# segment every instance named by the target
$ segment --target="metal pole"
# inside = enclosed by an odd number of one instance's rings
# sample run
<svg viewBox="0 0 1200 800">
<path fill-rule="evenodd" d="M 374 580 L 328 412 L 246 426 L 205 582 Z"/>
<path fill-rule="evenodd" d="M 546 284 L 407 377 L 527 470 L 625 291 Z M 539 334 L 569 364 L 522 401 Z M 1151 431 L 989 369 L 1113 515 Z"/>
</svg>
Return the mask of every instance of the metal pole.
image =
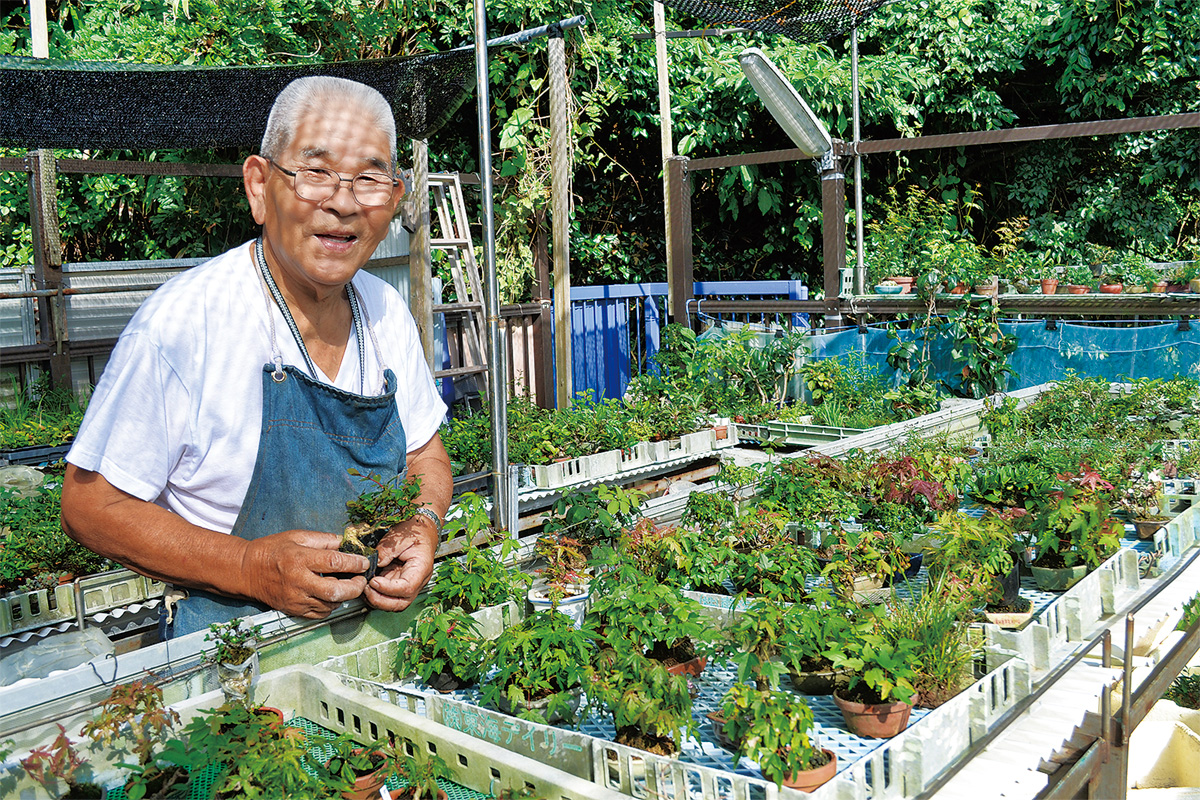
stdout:
<svg viewBox="0 0 1200 800">
<path fill-rule="evenodd" d="M 678 211 L 675 207 L 669 183 L 668 162 L 674 156 L 669 81 L 669 63 L 666 45 L 665 8 L 662 2 L 657 0 L 653 3 L 656 66 L 660 120 L 660 132 L 663 178 L 668 296 L 668 309 L 675 309 L 675 274 L 681 265 L 676 263 L 678 254 L 672 240 L 673 220 Z M 687 319 L 673 321 L 686 325 Z"/>
<path fill-rule="evenodd" d="M 499 328 L 500 317 L 495 248 L 490 108 L 490 97 L 488 81 L 487 25 L 485 0 L 474 0 L 474 22 L 478 128 L 480 137 L 479 152 L 479 172 L 481 181 L 485 296 L 488 338 L 491 427 L 493 454 L 491 475 L 494 495 L 493 522 L 501 530 L 509 524 L 511 499 L 509 495 L 507 429 L 507 361 Z"/>
<path fill-rule="evenodd" d="M 858 69 L 859 54 L 858 49 L 858 30 L 856 26 L 852 31 L 851 46 L 852 113 L 853 125 L 854 153 L 854 197 L 855 219 L 856 265 L 854 276 L 853 290 L 856 295 L 865 294 L 864 241 L 863 226 L 863 182 L 862 157 L 858 152 L 858 147 L 861 140 L 860 117 L 860 91 Z"/>
<path fill-rule="evenodd" d="M 571 326 L 569 228 L 571 180 L 571 144 L 569 134 L 565 40 L 559 31 L 549 39 L 549 59 L 552 209 L 552 246 L 554 277 L 555 357 L 556 379 L 555 406 L 560 409 L 569 406 L 573 398 L 572 373 L 572 335 Z"/>
</svg>

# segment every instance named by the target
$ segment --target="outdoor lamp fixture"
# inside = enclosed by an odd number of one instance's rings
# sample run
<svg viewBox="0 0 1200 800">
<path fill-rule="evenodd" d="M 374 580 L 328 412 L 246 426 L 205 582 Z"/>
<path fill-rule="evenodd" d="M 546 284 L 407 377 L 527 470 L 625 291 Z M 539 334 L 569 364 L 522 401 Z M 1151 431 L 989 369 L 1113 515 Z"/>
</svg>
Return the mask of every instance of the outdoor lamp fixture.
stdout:
<svg viewBox="0 0 1200 800">
<path fill-rule="evenodd" d="M 749 47 L 739 54 L 740 64 L 756 93 L 774 118 L 797 147 L 808 157 L 820 158 L 832 149 L 831 137 L 824 125 L 820 122 L 790 82 L 758 47 Z"/>
</svg>

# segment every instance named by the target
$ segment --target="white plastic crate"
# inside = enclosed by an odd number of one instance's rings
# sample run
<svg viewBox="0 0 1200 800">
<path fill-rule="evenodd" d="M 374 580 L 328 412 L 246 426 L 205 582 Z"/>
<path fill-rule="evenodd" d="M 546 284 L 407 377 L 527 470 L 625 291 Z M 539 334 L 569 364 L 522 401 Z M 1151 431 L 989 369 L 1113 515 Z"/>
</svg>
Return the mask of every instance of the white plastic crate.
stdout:
<svg viewBox="0 0 1200 800">
<path fill-rule="evenodd" d="M 559 800 L 618 800 L 621 796 L 535 759 L 527 758 L 473 736 L 452 729 L 410 711 L 345 687 L 335 674 L 303 664 L 264 673 L 254 690 L 254 700 L 282 709 L 286 720 L 298 715 L 337 734 L 346 733 L 363 742 L 393 737 L 427 753 L 437 753 L 451 766 L 457 784 L 485 794 L 497 795 L 504 791 L 515 793 L 528 789 L 534 796 Z M 117 746 L 87 753 L 98 782 L 108 786 L 122 781 L 125 773 L 116 763 L 128 759 Z M 224 702 L 219 689 L 173 706 L 185 725 L 191 718 Z M 13 788 L 16 797 L 38 797 L 42 791 L 16 766 L 19 784 Z M 59 731 L 48 722 L 44 734 L 47 745 Z M 25 753 L 16 753 L 12 765 Z"/>
<path fill-rule="evenodd" d="M 636 470 L 654 462 L 651 443 L 647 442 L 639 442 L 631 447 L 618 451 L 620 455 L 620 462 L 619 471 L 624 472 Z"/>
<path fill-rule="evenodd" d="M 617 474 L 621 467 L 621 450 L 612 450 L 588 456 L 565 460 L 548 465 L 533 465 L 534 480 L 537 486 L 544 489 L 553 489 Z"/>
</svg>

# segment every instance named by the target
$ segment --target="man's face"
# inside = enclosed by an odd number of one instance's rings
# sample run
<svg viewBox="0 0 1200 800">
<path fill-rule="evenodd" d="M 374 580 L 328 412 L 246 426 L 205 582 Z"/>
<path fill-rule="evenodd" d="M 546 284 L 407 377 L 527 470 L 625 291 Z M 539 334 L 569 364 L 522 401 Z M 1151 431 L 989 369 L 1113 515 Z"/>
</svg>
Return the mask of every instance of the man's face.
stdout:
<svg viewBox="0 0 1200 800">
<path fill-rule="evenodd" d="M 387 205 L 372 207 L 361 206 L 352 195 L 349 183 L 342 183 L 332 198 L 318 202 L 301 199 L 294 191 L 294 178 L 285 174 L 260 157 L 251 156 L 244 167 L 245 185 L 255 220 L 263 226 L 265 255 L 277 279 L 287 284 L 292 293 L 323 297 L 339 291 L 365 263 L 386 233 L 403 191 L 398 187 Z M 365 171 L 391 173 L 391 144 L 382 131 L 367 122 L 369 116 L 356 105 L 344 104 L 313 110 L 301 117 L 286 149 L 276 158 L 276 164 L 291 171 L 307 167 L 327 168 L 349 179 Z"/>
</svg>

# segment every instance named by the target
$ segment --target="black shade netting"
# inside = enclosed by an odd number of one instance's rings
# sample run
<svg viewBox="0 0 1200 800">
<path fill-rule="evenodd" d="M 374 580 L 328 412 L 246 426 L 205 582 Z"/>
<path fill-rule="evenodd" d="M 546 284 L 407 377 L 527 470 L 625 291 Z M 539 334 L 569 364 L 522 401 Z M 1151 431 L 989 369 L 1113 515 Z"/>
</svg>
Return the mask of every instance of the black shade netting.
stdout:
<svg viewBox="0 0 1200 800">
<path fill-rule="evenodd" d="M 716 25 L 744 28 L 774 34 L 782 34 L 802 43 L 822 42 L 845 34 L 855 28 L 881 7 L 893 0 L 757 0 L 728 0 L 724 2 L 709 0 L 663 0 L 664 4 Z"/>
<path fill-rule="evenodd" d="M 327 75 L 355 80 L 376 88 L 391 102 L 400 138 L 425 139 L 447 122 L 475 87 L 474 53 L 469 47 L 446 52 L 394 58 L 306 65 L 209 68 L 43 60 L 20 57 L 0 57 L 0 144 L 23 148 L 178 149 L 247 148 L 259 145 L 272 103 L 279 91 L 293 79 L 313 75 Z"/>
</svg>

